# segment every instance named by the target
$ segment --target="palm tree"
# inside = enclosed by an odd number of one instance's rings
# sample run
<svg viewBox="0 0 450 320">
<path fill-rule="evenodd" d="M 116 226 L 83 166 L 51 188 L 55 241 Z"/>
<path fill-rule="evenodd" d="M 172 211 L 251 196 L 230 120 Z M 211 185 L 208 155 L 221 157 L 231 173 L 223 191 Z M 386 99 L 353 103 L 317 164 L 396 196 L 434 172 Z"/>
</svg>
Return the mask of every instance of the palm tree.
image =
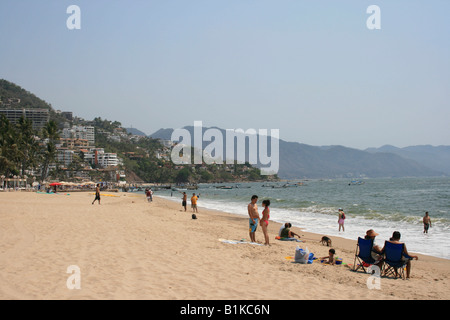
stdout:
<svg viewBox="0 0 450 320">
<path fill-rule="evenodd" d="M 56 122 L 51 120 L 43 127 L 43 136 L 47 141 L 46 148 L 44 152 L 44 160 L 42 165 L 41 184 L 47 178 L 49 165 L 52 161 L 55 161 L 56 155 L 56 143 L 59 138 L 58 130 Z"/>
<path fill-rule="evenodd" d="M 18 165 L 21 170 L 21 176 L 25 175 L 25 171 L 31 167 L 35 167 L 38 161 L 37 156 L 39 148 L 39 145 L 35 138 L 35 132 L 32 126 L 32 121 L 23 117 L 21 117 L 16 125 L 17 129 L 17 135 L 16 139 L 18 146 L 18 152 L 20 159 Z"/>
<path fill-rule="evenodd" d="M 15 171 L 16 168 L 14 159 L 17 159 L 16 154 L 15 136 L 15 132 L 8 119 L 3 115 L 1 115 L 0 120 L 0 172 L 3 172 L 6 177 L 9 177 L 10 173 Z"/>
</svg>

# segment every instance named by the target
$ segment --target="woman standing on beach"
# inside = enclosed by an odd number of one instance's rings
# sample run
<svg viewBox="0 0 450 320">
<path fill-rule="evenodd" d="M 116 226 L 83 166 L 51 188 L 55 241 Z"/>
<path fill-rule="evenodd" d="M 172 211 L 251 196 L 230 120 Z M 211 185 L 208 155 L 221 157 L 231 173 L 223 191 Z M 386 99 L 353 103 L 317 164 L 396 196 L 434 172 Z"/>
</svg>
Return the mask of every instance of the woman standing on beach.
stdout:
<svg viewBox="0 0 450 320">
<path fill-rule="evenodd" d="M 263 212 L 262 213 L 262 217 L 260 221 L 260 224 L 262 228 L 265 239 L 265 245 L 270 245 L 269 240 L 268 230 L 268 226 L 270 215 L 270 210 L 269 208 L 270 204 L 270 200 L 263 200 L 262 204 L 264 208 Z"/>
<path fill-rule="evenodd" d="M 339 233 L 341 229 L 342 226 L 342 231 L 345 231 L 344 227 L 345 215 L 345 214 L 342 208 L 339 208 L 339 215 L 338 219 L 339 229 Z"/>
</svg>

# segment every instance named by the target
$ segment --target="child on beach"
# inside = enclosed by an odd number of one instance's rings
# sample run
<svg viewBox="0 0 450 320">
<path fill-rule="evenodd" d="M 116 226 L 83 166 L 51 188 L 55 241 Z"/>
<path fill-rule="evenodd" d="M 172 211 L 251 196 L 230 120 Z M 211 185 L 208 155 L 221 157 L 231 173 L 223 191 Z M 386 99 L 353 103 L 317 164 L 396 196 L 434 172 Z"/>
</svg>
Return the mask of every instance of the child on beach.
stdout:
<svg viewBox="0 0 450 320">
<path fill-rule="evenodd" d="M 334 249 L 330 249 L 329 252 L 329 256 L 323 257 L 318 259 L 323 263 L 329 264 L 331 265 L 335 265 L 335 259 L 334 254 L 335 256 L 335 251 Z"/>
<path fill-rule="evenodd" d="M 265 239 L 265 245 L 270 245 L 269 243 L 268 226 L 270 215 L 270 210 L 269 208 L 270 204 L 270 200 L 263 200 L 262 204 L 264 208 L 263 212 L 262 213 L 262 217 L 260 221 L 260 224 L 262 228 Z"/>
</svg>

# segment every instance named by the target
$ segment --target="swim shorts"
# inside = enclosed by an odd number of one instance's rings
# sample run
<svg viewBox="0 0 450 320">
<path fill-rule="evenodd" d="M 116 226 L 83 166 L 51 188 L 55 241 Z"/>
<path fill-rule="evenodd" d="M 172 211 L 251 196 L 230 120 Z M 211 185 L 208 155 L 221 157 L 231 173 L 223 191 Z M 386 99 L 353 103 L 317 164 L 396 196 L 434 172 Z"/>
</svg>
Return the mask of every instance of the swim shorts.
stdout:
<svg viewBox="0 0 450 320">
<path fill-rule="evenodd" d="M 257 218 L 253 219 L 249 219 L 249 231 L 252 232 L 256 232 L 256 231 L 258 224 L 259 219 Z M 255 220 L 255 223 L 253 223 L 253 220 Z"/>
</svg>

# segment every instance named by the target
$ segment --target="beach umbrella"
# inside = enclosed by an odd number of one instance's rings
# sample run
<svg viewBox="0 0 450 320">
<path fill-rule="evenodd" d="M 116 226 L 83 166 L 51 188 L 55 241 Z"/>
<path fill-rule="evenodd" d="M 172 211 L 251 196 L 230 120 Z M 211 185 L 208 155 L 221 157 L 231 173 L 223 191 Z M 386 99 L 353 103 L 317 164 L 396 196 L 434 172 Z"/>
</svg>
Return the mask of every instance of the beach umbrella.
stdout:
<svg viewBox="0 0 450 320">
<path fill-rule="evenodd" d="M 61 183 L 57 182 L 52 182 L 54 183 L 50 183 L 49 186 L 54 186 L 63 185 Z"/>
</svg>

